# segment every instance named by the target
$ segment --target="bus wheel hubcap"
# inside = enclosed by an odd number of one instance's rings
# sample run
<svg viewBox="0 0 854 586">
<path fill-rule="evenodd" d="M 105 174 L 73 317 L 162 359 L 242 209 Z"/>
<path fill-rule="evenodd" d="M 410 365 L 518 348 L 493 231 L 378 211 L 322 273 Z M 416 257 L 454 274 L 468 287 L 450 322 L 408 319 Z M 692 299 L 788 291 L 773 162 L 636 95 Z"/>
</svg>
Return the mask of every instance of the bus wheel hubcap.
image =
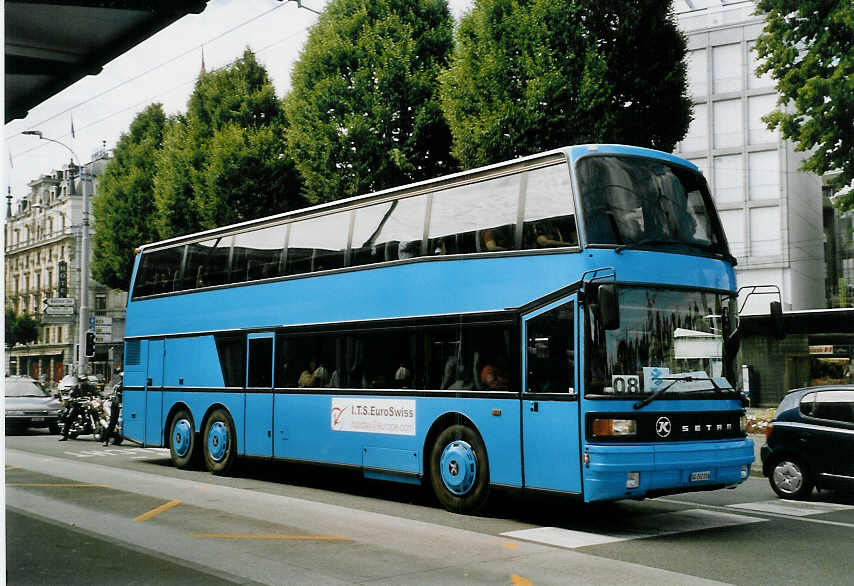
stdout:
<svg viewBox="0 0 854 586">
<path fill-rule="evenodd" d="M 464 441 L 460 440 L 451 443 L 446 446 L 440 458 L 440 467 L 442 480 L 446 488 L 455 495 L 463 495 L 470 491 L 475 484 L 477 467 L 477 458 L 471 445 Z"/>
<path fill-rule="evenodd" d="M 181 419 L 174 425 L 172 440 L 172 445 L 176 454 L 180 457 L 184 457 L 190 449 L 191 427 L 189 423 L 186 419 Z"/>
<path fill-rule="evenodd" d="M 228 432 L 226 427 L 223 422 L 217 421 L 211 427 L 208 436 L 208 450 L 211 458 L 215 461 L 219 462 L 225 457 L 228 446 Z"/>
</svg>

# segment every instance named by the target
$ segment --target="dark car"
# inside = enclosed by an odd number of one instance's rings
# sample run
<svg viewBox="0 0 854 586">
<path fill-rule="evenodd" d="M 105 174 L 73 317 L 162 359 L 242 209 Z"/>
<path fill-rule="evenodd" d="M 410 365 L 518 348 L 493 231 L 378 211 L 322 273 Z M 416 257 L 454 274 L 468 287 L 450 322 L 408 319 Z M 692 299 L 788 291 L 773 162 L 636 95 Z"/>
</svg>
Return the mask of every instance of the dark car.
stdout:
<svg viewBox="0 0 854 586">
<path fill-rule="evenodd" d="M 29 427 L 48 427 L 51 433 L 59 433 L 59 417 L 61 410 L 60 402 L 43 389 L 41 385 L 31 378 L 26 376 L 7 376 L 4 382 L 5 423 L 7 431 L 22 431 Z"/>
<path fill-rule="evenodd" d="M 768 477 L 772 488 L 783 499 L 802 499 L 807 497 L 815 486 L 824 489 L 854 489 L 854 385 L 827 385 L 792 390 L 783 398 L 769 427 L 766 444 L 760 449 L 764 475 Z"/>
</svg>

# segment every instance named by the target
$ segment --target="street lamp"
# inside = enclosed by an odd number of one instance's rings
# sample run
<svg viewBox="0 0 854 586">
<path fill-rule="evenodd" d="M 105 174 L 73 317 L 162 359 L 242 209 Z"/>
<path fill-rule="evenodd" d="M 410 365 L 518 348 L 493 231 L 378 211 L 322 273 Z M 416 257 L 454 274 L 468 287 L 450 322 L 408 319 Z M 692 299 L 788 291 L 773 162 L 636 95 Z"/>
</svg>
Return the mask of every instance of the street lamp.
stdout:
<svg viewBox="0 0 854 586">
<path fill-rule="evenodd" d="M 77 372 L 78 376 L 83 376 L 86 372 L 86 353 L 83 346 L 88 328 L 88 230 L 89 226 L 88 205 L 88 174 L 85 166 L 81 165 L 82 203 L 82 228 L 80 244 L 80 302 L 78 332 L 78 351 Z M 36 136 L 40 139 L 55 143 L 67 149 L 72 154 L 72 162 L 80 160 L 69 146 L 59 141 L 43 136 L 42 132 L 37 130 L 28 130 L 21 133 L 25 135 Z"/>
</svg>

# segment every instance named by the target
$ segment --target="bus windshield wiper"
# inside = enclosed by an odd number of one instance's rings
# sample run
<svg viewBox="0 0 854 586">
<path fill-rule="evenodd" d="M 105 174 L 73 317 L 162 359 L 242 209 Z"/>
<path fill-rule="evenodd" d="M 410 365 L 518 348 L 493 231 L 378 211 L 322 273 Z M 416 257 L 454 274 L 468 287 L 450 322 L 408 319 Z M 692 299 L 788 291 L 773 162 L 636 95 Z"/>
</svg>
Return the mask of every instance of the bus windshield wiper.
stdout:
<svg viewBox="0 0 854 586">
<path fill-rule="evenodd" d="M 688 375 L 682 376 L 656 377 L 656 380 L 667 380 L 671 382 L 664 387 L 656 391 L 650 395 L 638 401 L 633 406 L 635 410 L 640 409 L 654 401 L 678 382 L 698 382 L 703 381 L 710 382 L 716 393 L 722 393 L 724 389 L 711 377 L 695 377 Z"/>
<path fill-rule="evenodd" d="M 643 239 L 637 242 L 632 242 L 621 244 L 615 248 L 615 252 L 619 254 L 624 250 L 638 248 L 642 246 L 653 244 L 657 245 L 662 244 L 686 244 L 684 243 L 672 240 L 649 238 L 647 239 Z"/>
</svg>

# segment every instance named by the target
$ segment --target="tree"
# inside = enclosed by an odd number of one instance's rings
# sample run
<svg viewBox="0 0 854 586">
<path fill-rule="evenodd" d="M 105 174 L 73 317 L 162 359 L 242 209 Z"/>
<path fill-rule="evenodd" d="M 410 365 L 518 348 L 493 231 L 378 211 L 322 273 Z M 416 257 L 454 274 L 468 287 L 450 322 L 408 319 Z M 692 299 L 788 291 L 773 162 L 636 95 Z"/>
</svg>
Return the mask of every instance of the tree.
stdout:
<svg viewBox="0 0 854 586">
<path fill-rule="evenodd" d="M 763 60 L 756 73 L 771 73 L 777 82 L 779 109 L 769 114 L 763 119 L 771 130 L 779 128 L 785 138 L 795 141 L 798 150 L 811 152 L 801 168 L 822 175 L 834 170 L 841 173 L 831 180 L 831 187 L 840 188 L 854 183 L 854 4 L 845 0 L 760 0 L 757 4 L 757 12 L 765 15 L 766 25 L 756 44 L 757 56 Z M 836 201 L 842 210 L 854 209 L 854 190 L 850 190 Z"/>
<path fill-rule="evenodd" d="M 160 237 L 165 238 L 252 219 L 304 206 L 300 194 L 300 180 L 288 151 L 285 136 L 287 124 L 283 109 L 265 69 L 257 61 L 254 54 L 247 48 L 242 57 L 226 68 L 201 75 L 189 100 L 187 113 L 174 119 L 166 129 L 163 148 L 156 159 L 155 200 L 159 216 L 156 226 Z"/>
<path fill-rule="evenodd" d="M 291 92 L 285 99 L 285 107 L 290 123 L 288 140 L 303 179 L 305 197 L 312 202 L 323 202 L 383 189 L 437 176 L 456 169 L 450 155 L 450 133 L 441 110 L 438 92 L 438 73 L 447 63 L 452 47 L 452 20 L 445 0 L 332 0 L 319 18 L 293 70 Z"/>
<path fill-rule="evenodd" d="M 127 133 L 123 133 L 113 151 L 113 157 L 107 164 L 99 184 L 99 189 L 93 200 L 94 226 L 92 272 L 94 279 L 113 288 L 127 290 L 133 268 L 135 247 L 158 239 L 154 224 L 157 215 L 154 203 L 154 161 L 163 144 L 163 135 L 167 120 L 160 104 L 152 104 L 135 117 Z"/>
<path fill-rule="evenodd" d="M 457 33 L 456 50 L 450 67 L 442 76 L 442 104 L 454 138 L 452 153 L 466 167 L 482 165 L 572 144 L 595 142 L 613 142 L 655 148 L 670 152 L 687 131 L 691 116 L 691 103 L 688 96 L 685 61 L 686 41 L 678 29 L 670 2 L 655 0 L 616 0 L 608 3 L 567 0 L 478 0 L 472 11 L 462 18 Z"/>
<path fill-rule="evenodd" d="M 27 344 L 38 340 L 38 336 L 39 322 L 35 320 L 27 314 L 18 314 L 12 309 L 7 307 L 5 313 L 5 345 L 10 348 L 18 344 Z"/>
</svg>

